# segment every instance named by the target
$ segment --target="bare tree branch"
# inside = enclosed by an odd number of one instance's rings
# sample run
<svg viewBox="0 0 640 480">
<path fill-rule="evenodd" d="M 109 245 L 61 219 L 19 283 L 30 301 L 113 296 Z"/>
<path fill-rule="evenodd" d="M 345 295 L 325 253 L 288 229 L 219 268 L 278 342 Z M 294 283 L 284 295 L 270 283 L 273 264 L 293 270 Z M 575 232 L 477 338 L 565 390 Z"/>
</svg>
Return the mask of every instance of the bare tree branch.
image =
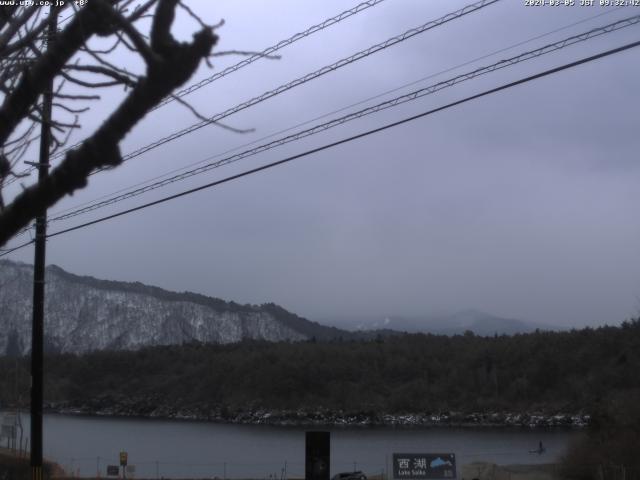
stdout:
<svg viewBox="0 0 640 480">
<path fill-rule="evenodd" d="M 184 100 L 180 97 L 172 94 L 171 97 L 175 100 L 180 104 L 187 108 L 195 117 L 202 121 L 214 124 L 224 129 L 231 131 L 235 133 L 250 133 L 256 131 L 253 128 L 249 129 L 241 129 L 229 126 L 220 122 L 212 122 L 210 118 L 208 118 L 200 113 L 190 104 Z"/>
<path fill-rule="evenodd" d="M 280 55 L 274 55 L 262 54 L 262 56 L 260 52 L 249 51 L 237 50 L 229 50 L 225 51 L 217 52 L 210 55 L 213 57 L 231 55 L 241 55 L 248 56 L 261 55 L 262 58 L 269 59 L 278 60 L 282 58 Z"/>
<path fill-rule="evenodd" d="M 145 17 L 147 13 L 153 5 L 157 3 L 157 0 L 149 0 L 141 5 L 137 6 L 133 13 L 127 18 L 127 22 L 133 23 L 138 20 Z"/>
<path fill-rule="evenodd" d="M 127 85 L 130 82 L 124 82 L 117 80 L 110 81 L 104 82 L 90 82 L 79 79 L 63 71 L 59 72 L 63 77 L 71 83 L 88 88 L 98 88 L 115 86 L 123 84 Z"/>
<path fill-rule="evenodd" d="M 47 19 L 43 19 L 38 26 L 30 30 L 26 36 L 21 38 L 17 41 L 11 44 L 6 46 L 0 50 L 0 54 L 5 55 L 9 55 L 16 51 L 20 50 L 35 40 L 43 32 L 47 25 Z"/>
<path fill-rule="evenodd" d="M 115 41 L 113 45 L 110 47 L 104 50 L 100 50 L 91 48 L 91 49 L 85 45 L 83 45 L 79 50 L 84 51 L 88 53 L 99 54 L 109 54 L 116 50 L 116 49 L 119 45 L 121 42 L 120 36 L 117 36 Z"/>
<path fill-rule="evenodd" d="M 145 60 L 147 64 L 160 60 L 159 59 L 154 51 L 149 46 L 141 35 L 133 26 L 133 24 L 126 20 L 119 12 L 112 10 L 111 12 L 112 18 L 115 24 L 122 29 L 122 30 L 129 38 L 133 44 L 134 47 Z"/>
<path fill-rule="evenodd" d="M 196 15 L 191 8 L 182 1 L 179 1 L 179 6 L 188 13 L 190 17 L 194 19 L 201 27 L 201 28 L 205 28 L 212 29 L 213 27 L 204 23 L 200 16 Z"/>
<path fill-rule="evenodd" d="M 65 64 L 86 40 L 100 28 L 112 7 L 103 0 L 92 0 L 82 9 L 63 32 L 59 34 L 54 45 L 46 51 L 22 77 L 11 94 L 6 97 L 0 109 L 0 144 L 4 144 L 17 125 L 25 118 L 30 107 L 36 100 L 51 79 L 57 75 Z"/>
<path fill-rule="evenodd" d="M 72 100 L 77 100 L 81 101 L 90 100 L 99 100 L 102 98 L 98 95 L 90 95 L 74 94 L 70 94 L 54 93 L 54 97 L 56 98 Z"/>
<path fill-rule="evenodd" d="M 6 54 L 7 46 L 11 40 L 28 21 L 31 16 L 38 10 L 39 6 L 32 5 L 32 6 L 25 8 L 21 15 L 8 20 L 9 25 L 5 32 L 0 37 L 0 54 Z"/>
<path fill-rule="evenodd" d="M 10 238 L 27 225 L 43 208 L 48 208 L 64 197 L 85 186 L 91 171 L 118 166 L 122 161 L 118 144 L 138 122 L 165 97 L 189 79 L 202 61 L 208 57 L 218 38 L 210 28 L 204 28 L 195 34 L 191 43 L 182 43 L 175 40 L 170 32 L 178 0 L 159 0 L 152 23 L 150 48 L 152 55 L 140 53 L 147 62 L 146 75 L 141 77 L 123 101 L 98 129 L 76 149 L 68 151 L 60 164 L 43 180 L 25 189 L 0 214 L 0 246 L 4 245 Z M 89 38 L 87 31 L 103 31 L 107 28 L 112 28 L 113 10 L 104 0 L 94 0 L 80 10 L 72 23 L 61 33 L 52 50 L 45 53 L 25 76 L 30 81 L 21 81 L 0 109 L 0 144 L 4 143 L 19 122 L 15 120 L 16 113 L 23 119 L 35 101 L 37 94 L 44 88 L 41 78 L 34 78 L 34 71 L 48 78 L 60 73 L 68 60 Z M 19 101 L 14 93 L 19 89 L 28 96 L 28 100 Z M 95 17 L 100 14 L 108 19 L 105 24 Z"/>
<path fill-rule="evenodd" d="M 51 105 L 55 108 L 59 108 L 64 110 L 67 112 L 77 114 L 84 113 L 90 109 L 89 107 L 85 107 L 80 109 L 76 109 L 72 108 L 67 105 L 61 103 L 55 102 Z"/>
</svg>

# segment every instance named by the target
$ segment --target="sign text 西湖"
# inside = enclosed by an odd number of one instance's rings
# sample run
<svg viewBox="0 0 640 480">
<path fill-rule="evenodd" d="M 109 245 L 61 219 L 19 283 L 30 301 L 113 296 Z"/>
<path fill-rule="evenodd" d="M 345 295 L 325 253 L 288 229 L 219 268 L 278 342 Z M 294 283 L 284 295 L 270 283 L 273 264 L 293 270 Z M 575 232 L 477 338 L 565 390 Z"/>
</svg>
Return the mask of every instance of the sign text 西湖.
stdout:
<svg viewBox="0 0 640 480">
<path fill-rule="evenodd" d="M 393 453 L 393 473 L 394 479 L 419 480 L 452 479 L 456 478 L 456 469 L 455 454 L 451 453 L 440 453 L 436 454 L 430 453 L 419 454 L 415 453 Z"/>
</svg>

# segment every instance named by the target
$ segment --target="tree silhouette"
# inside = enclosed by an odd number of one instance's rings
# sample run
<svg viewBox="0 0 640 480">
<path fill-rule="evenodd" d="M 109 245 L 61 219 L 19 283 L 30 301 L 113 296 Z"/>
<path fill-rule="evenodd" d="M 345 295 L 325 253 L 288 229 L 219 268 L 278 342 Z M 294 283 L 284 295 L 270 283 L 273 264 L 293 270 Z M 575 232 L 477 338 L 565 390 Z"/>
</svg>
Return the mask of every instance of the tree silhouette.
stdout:
<svg viewBox="0 0 640 480">
<path fill-rule="evenodd" d="M 38 127 L 45 119 L 41 99 L 51 81 L 55 82 L 53 97 L 54 118 L 48 121 L 52 129 L 50 151 L 64 154 L 46 179 L 36 182 L 22 191 L 7 206 L 0 199 L 0 247 L 29 224 L 39 213 L 73 192 L 86 186 L 88 176 L 98 170 L 116 167 L 123 162 L 118 144 L 145 115 L 191 77 L 203 60 L 207 61 L 217 40 L 214 26 L 207 25 L 180 0 L 83 0 L 66 4 L 47 15 L 46 8 L 35 6 L 0 6 L 0 84 L 2 103 L 0 107 L 0 190 L 19 176 L 16 165 L 38 136 Z M 71 132 L 80 126 L 79 117 L 89 109 L 84 102 L 99 100 L 99 91 L 115 86 L 124 87 L 128 93 L 91 135 L 72 148 L 64 149 Z M 200 26 L 190 42 L 177 41 L 171 33 L 178 7 L 185 10 Z M 116 55 L 124 49 L 134 53 L 140 60 L 141 72 L 135 73 L 117 65 Z M 69 14 L 67 21 L 52 35 L 47 34 L 51 15 Z"/>
</svg>

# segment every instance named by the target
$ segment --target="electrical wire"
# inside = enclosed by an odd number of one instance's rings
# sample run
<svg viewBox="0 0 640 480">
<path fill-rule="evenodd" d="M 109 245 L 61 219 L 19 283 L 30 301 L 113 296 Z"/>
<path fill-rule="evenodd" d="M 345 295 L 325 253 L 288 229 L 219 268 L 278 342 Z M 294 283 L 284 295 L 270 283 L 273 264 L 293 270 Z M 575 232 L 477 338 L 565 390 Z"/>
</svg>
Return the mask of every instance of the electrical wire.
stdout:
<svg viewBox="0 0 640 480">
<path fill-rule="evenodd" d="M 165 173 L 137 183 L 91 200 L 55 212 L 54 215 L 59 215 L 99 201 L 111 197 L 115 195 L 160 179 L 177 172 L 196 166 L 213 159 L 256 144 L 260 142 L 330 116 L 398 91 L 465 66 L 525 44 L 605 15 L 608 15 L 624 7 L 618 7 L 613 10 L 608 10 L 556 29 L 530 38 L 500 49 L 438 72 L 434 73 L 411 82 L 351 104 L 278 131 L 249 142 L 182 167 L 171 170 Z"/>
<path fill-rule="evenodd" d="M 209 77 L 181 90 L 166 98 L 150 111 L 152 111 L 159 108 L 173 101 L 177 97 L 183 97 L 219 79 L 244 67 L 260 59 L 271 55 L 283 48 L 324 29 L 380 3 L 385 0 L 369 0 L 326 20 L 292 36 L 264 49 L 260 52 L 253 55 Z"/>
<path fill-rule="evenodd" d="M 219 79 L 243 68 L 260 59 L 271 55 L 287 46 L 336 24 L 371 7 L 375 6 L 386 0 L 368 0 L 308 28 L 307 29 L 264 49 L 260 52 L 252 55 L 235 64 L 230 66 L 219 72 L 190 86 L 183 89 L 164 99 L 149 112 L 153 111 L 171 102 L 177 98 L 185 96 Z M 52 160 L 60 157 L 70 150 L 78 147 L 83 142 L 79 142 L 52 156 Z M 28 174 L 35 170 L 35 166 L 23 171 L 22 175 Z M 74 16 L 74 13 L 59 22 L 60 24 L 65 22 Z"/>
<path fill-rule="evenodd" d="M 123 163 L 151 150 L 202 128 L 220 121 L 232 115 L 322 76 L 402 42 L 415 36 L 496 3 L 501 0 L 481 0 L 445 15 L 437 19 L 408 30 L 383 42 L 374 45 L 319 69 L 266 92 L 260 95 L 214 115 L 207 119 L 200 121 L 137 149 L 123 156 Z M 58 158 L 77 146 L 72 146 L 52 156 L 52 160 Z M 99 168 L 91 173 L 94 174 L 104 170 Z"/>
<path fill-rule="evenodd" d="M 64 220 L 105 207 L 191 177 L 263 152 L 282 145 L 325 131 L 353 120 L 413 101 L 444 89 L 486 74 L 532 59 L 551 53 L 574 44 L 640 23 L 640 15 L 636 15 L 605 26 L 593 29 L 518 55 L 474 70 L 380 103 L 315 126 L 310 128 L 219 160 L 128 192 L 51 218 L 48 223 Z"/>
<path fill-rule="evenodd" d="M 35 240 L 31 240 L 29 241 L 12 248 L 8 249 L 0 249 L 0 257 L 2 257 L 10 254 L 25 247 L 34 243 L 35 243 Z"/>
<path fill-rule="evenodd" d="M 587 63 L 627 50 L 640 46 L 640 40 L 559 66 L 482 92 L 418 114 L 334 142 L 255 168 L 194 188 L 172 195 L 132 208 L 49 234 L 45 238 L 50 238 L 74 231 L 153 206 L 223 184 L 255 173 L 273 168 L 303 157 L 316 153 L 399 126 L 453 107 L 523 84 Z"/>
</svg>

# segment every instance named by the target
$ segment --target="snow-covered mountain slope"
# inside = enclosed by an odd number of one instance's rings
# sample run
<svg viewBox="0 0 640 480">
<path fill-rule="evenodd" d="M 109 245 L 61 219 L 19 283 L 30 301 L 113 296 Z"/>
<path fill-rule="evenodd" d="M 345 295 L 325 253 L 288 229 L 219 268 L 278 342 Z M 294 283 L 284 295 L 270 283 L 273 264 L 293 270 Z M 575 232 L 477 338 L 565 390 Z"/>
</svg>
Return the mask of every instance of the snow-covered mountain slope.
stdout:
<svg viewBox="0 0 640 480">
<path fill-rule="evenodd" d="M 136 349 L 144 346 L 174 344 L 190 342 L 230 343 L 248 339 L 275 341 L 336 337 L 348 333 L 303 319 L 273 304 L 256 305 L 242 305 L 192 293 L 176 293 L 138 283 L 108 281 L 73 275 L 56 266 L 49 266 L 46 271 L 45 318 L 45 349 L 50 351 L 76 353 L 105 349 Z M 31 335 L 33 266 L 4 260 L 0 262 L 0 354 L 23 354 L 29 352 Z"/>
</svg>

